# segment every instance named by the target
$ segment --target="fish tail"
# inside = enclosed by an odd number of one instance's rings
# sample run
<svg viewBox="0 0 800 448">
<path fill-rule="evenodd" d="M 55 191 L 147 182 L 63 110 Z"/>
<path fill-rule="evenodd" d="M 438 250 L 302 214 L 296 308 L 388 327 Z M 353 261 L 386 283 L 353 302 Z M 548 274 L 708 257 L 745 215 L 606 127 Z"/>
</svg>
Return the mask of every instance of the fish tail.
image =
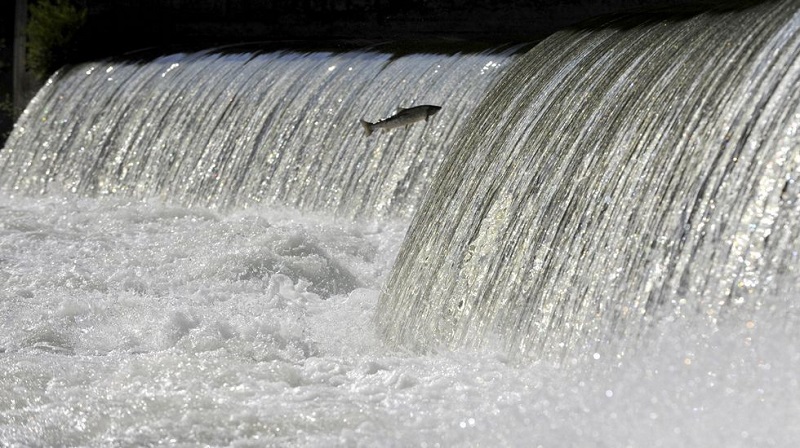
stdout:
<svg viewBox="0 0 800 448">
<path fill-rule="evenodd" d="M 373 131 L 373 123 L 370 123 L 362 119 L 361 118 L 360 122 L 364 129 L 367 136 L 371 135 Z"/>
</svg>

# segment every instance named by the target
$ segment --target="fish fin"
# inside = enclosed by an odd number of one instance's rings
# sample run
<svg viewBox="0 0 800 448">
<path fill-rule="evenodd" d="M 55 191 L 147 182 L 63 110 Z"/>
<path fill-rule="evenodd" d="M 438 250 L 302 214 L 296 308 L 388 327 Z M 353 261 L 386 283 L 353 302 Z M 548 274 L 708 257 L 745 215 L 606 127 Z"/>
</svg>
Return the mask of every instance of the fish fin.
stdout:
<svg viewBox="0 0 800 448">
<path fill-rule="evenodd" d="M 373 131 L 373 123 L 370 123 L 362 119 L 361 118 L 360 122 L 364 129 L 367 136 L 370 136 Z"/>
<path fill-rule="evenodd" d="M 398 107 L 395 112 L 395 114 L 398 114 L 403 112 L 409 109 L 406 108 Z"/>
</svg>

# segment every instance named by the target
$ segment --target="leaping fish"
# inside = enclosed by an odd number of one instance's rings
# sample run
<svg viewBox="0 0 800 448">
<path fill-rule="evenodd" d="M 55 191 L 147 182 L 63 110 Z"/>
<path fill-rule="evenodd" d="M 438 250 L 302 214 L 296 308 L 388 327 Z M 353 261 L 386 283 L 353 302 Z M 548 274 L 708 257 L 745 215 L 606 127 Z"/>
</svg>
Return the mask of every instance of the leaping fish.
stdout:
<svg viewBox="0 0 800 448">
<path fill-rule="evenodd" d="M 431 116 L 437 113 L 441 108 L 441 106 L 429 105 L 422 105 L 409 108 L 398 108 L 396 114 L 383 120 L 373 123 L 368 122 L 362 118 L 360 121 L 365 130 L 367 137 L 376 129 L 384 129 L 386 130 L 410 125 L 417 121 L 426 120 Z"/>
</svg>

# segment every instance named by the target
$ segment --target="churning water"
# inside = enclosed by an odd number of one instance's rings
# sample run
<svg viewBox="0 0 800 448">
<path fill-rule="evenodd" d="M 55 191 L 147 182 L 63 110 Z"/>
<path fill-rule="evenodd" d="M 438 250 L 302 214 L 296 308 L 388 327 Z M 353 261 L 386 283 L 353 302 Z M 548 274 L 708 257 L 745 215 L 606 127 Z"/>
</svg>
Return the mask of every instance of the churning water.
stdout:
<svg viewBox="0 0 800 448">
<path fill-rule="evenodd" d="M 141 63 L 101 62 L 76 67 L 53 78 L 29 105 L 0 157 L 0 446 L 782 446 L 800 445 L 800 357 L 797 300 L 800 211 L 797 182 L 800 176 L 799 3 L 786 1 L 748 9 L 666 21 L 621 21 L 596 29 L 561 31 L 522 56 L 497 52 L 475 55 L 388 55 L 373 51 L 343 53 L 181 54 Z M 366 137 L 357 121 L 389 115 L 394 108 L 426 103 L 445 105 L 429 122 Z"/>
</svg>

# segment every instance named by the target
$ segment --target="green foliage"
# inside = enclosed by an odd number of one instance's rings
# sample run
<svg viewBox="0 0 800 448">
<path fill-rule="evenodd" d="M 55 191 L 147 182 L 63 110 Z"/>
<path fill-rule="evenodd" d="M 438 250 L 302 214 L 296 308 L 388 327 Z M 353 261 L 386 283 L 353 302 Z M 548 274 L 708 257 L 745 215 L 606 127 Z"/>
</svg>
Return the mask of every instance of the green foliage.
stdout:
<svg viewBox="0 0 800 448">
<path fill-rule="evenodd" d="M 27 35 L 28 67 L 33 74 L 42 80 L 46 78 L 61 66 L 68 61 L 74 41 L 81 27 L 86 23 L 87 10 L 72 5 L 69 0 L 39 0 L 29 6 L 30 16 L 26 31 Z"/>
</svg>

